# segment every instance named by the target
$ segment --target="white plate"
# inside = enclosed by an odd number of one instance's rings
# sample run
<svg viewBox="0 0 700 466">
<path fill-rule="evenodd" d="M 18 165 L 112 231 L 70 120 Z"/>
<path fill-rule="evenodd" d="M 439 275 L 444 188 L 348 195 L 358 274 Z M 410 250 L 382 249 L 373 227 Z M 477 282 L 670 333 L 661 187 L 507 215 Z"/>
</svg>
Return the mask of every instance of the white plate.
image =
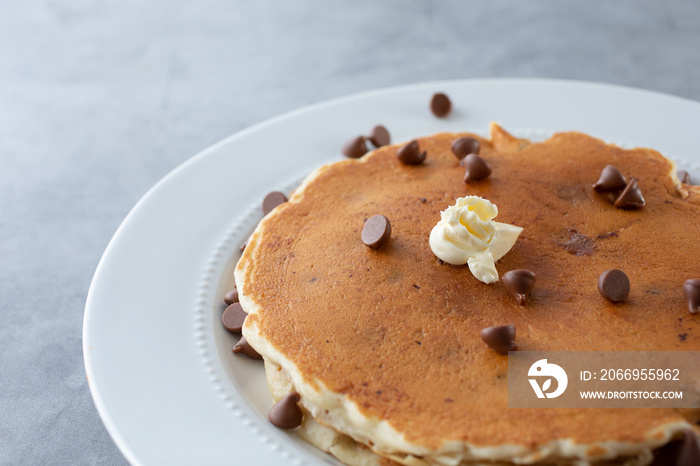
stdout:
<svg viewBox="0 0 700 466">
<path fill-rule="evenodd" d="M 231 272 L 239 255 L 238 249 L 260 217 L 259 205 L 266 192 L 280 189 L 288 191 L 315 167 L 340 158 L 340 145 L 352 136 L 366 133 L 378 122 L 388 127 L 395 142 L 443 131 L 470 131 L 484 134 L 493 119 L 518 135 L 535 136 L 566 130 L 578 130 L 624 146 L 635 145 L 651 147 L 676 160 L 700 182 L 700 146 L 691 125 L 700 121 L 700 103 L 651 92 L 598 84 L 545 80 L 470 80 L 420 84 L 371 92 L 323 103 L 278 117 L 236 134 L 197 155 L 165 177 L 140 200 L 121 225 L 106 250 L 95 273 L 86 304 L 83 339 L 86 370 L 95 404 L 111 436 L 132 464 L 299 464 L 336 463 L 327 455 L 317 452 L 291 433 L 273 428 L 265 419 L 270 402 L 261 363 L 231 354 L 235 338 L 221 328 L 222 295 L 232 286 Z M 454 111 L 447 119 L 434 118 L 428 109 L 429 98 L 435 91 L 444 91 L 453 99 Z"/>
</svg>

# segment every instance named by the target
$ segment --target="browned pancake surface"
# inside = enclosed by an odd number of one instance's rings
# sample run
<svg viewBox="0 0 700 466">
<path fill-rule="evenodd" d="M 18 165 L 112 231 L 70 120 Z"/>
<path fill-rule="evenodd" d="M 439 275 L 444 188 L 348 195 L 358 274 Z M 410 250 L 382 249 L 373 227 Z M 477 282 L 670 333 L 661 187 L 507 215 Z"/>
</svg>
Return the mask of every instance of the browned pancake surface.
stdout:
<svg viewBox="0 0 700 466">
<path fill-rule="evenodd" d="M 261 235 L 251 242 L 242 260 L 247 267 L 243 292 L 260 306 L 259 314 L 251 315 L 265 338 L 295 364 L 310 384 L 317 380 L 355 402 L 364 414 L 387 420 L 410 441 L 435 449 L 448 438 L 480 445 L 513 444 L 531 445 L 567 437 L 584 444 L 602 440 L 641 441 L 650 428 L 685 417 L 672 409 L 508 409 L 507 404 L 507 358 L 490 350 L 481 340 L 478 331 L 487 326 L 515 323 L 520 350 L 700 350 L 700 316 L 690 316 L 682 291 L 683 281 L 700 277 L 700 189 L 688 186 L 689 197 L 678 196 L 671 176 L 672 163 L 648 149 L 623 150 L 579 133 L 560 133 L 543 143 L 529 144 L 497 131 L 493 143 L 482 139 L 481 155 L 493 167 L 493 174 L 483 182 L 464 184 L 464 171 L 450 150 L 451 141 L 462 135 L 442 134 L 418 140 L 428 159 L 422 166 L 403 166 L 396 158 L 397 146 L 381 148 L 361 161 L 349 160 L 326 167 L 293 201 L 281 206 L 263 223 Z M 481 196 L 499 206 L 498 220 L 525 228 L 514 248 L 496 264 L 499 274 L 524 267 L 537 273 L 537 284 L 526 306 L 519 306 L 501 283 L 486 285 L 474 278 L 467 267 L 441 264 L 428 247 L 429 232 L 440 219 L 440 212 L 467 194 Z M 637 177 L 647 205 L 639 211 L 621 210 L 591 188 L 607 164 L 614 164 L 626 177 Z M 600 273 L 618 267 L 628 274 L 633 288 L 626 303 L 614 305 L 601 298 L 596 285 Z M 380 250 L 367 249 L 360 238 L 364 221 L 377 213 L 391 219 L 391 242 Z"/>
</svg>

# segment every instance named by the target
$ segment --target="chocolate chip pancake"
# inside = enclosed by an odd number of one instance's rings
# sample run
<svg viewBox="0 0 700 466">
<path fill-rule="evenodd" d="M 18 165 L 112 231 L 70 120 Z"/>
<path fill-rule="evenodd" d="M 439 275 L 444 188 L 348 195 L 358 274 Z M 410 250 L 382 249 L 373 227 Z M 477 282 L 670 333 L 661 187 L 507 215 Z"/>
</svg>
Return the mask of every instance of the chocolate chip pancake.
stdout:
<svg viewBox="0 0 700 466">
<path fill-rule="evenodd" d="M 604 461 L 613 464 L 649 464 L 652 450 L 697 428 L 698 410 L 650 409 L 516 409 L 507 407 L 507 357 L 489 348 L 480 337 L 481 329 L 507 324 L 516 326 L 518 349 L 533 351 L 573 351 L 700 350 L 700 316 L 690 314 L 683 283 L 700 277 L 700 188 L 680 183 L 673 163 L 651 149 L 624 150 L 578 132 L 560 133 L 539 144 L 515 138 L 493 124 L 490 140 L 464 134 L 440 134 L 416 140 L 426 160 L 413 166 L 402 163 L 396 156 L 402 145 L 384 146 L 356 160 L 346 160 L 317 169 L 290 198 L 261 220 L 234 272 L 242 306 L 248 314 L 242 332 L 252 347 L 264 357 L 274 399 L 296 390 L 306 418 L 300 435 L 349 463 L 368 464 L 379 456 L 406 464 L 456 464 L 479 462 L 578 464 Z M 488 285 L 474 278 L 468 267 L 445 264 L 432 253 L 428 238 L 442 211 L 464 196 L 481 196 L 498 206 L 498 221 L 524 228 L 513 248 L 495 264 L 499 272 L 528 269 L 538 279 L 523 307 L 501 281 Z M 450 149 L 454 140 L 467 136 L 480 141 L 480 156 L 492 170 L 487 178 L 465 183 L 465 169 Z M 612 196 L 592 188 L 607 165 L 614 165 L 627 179 L 633 178 L 645 204 L 641 209 L 635 191 L 617 207 Z M 602 297 L 597 286 L 600 274 L 611 269 L 624 269 L 632 286 L 624 302 L 615 304 Z M 378 214 L 391 221 L 390 237 L 378 248 L 368 247 L 361 238 L 365 221 Z"/>
</svg>

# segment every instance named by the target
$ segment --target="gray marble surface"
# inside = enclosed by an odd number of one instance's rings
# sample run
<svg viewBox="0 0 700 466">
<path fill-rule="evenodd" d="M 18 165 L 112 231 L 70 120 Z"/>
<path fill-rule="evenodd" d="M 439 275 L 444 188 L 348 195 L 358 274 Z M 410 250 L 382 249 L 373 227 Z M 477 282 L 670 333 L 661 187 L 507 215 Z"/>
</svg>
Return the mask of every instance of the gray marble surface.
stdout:
<svg viewBox="0 0 700 466">
<path fill-rule="evenodd" d="M 0 0 L 0 346 L 0 464 L 126 464 L 101 422 L 90 396 L 83 365 L 81 339 L 83 308 L 93 271 L 112 234 L 132 206 L 160 178 L 198 151 L 234 132 L 294 108 L 359 91 L 421 81 L 478 77 L 546 77 L 598 81 L 639 87 L 700 100 L 700 7 L 698 0 L 491 1 L 274 1 Z"/>
</svg>

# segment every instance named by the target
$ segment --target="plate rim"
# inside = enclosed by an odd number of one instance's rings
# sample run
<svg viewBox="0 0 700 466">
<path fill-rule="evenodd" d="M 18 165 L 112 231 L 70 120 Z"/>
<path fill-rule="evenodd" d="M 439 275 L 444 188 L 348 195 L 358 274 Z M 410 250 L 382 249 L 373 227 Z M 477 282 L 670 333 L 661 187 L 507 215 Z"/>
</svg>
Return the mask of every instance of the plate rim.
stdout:
<svg viewBox="0 0 700 466">
<path fill-rule="evenodd" d="M 251 125 L 224 138 L 200 151 L 179 164 L 162 177 L 142 195 L 125 216 L 111 237 L 100 258 L 90 282 L 83 315 L 82 336 L 83 361 L 90 391 L 95 406 L 104 425 L 117 447 L 130 464 L 142 464 L 114 421 L 102 396 L 90 355 L 90 323 L 97 312 L 93 306 L 94 296 L 108 259 L 124 230 L 128 228 L 136 212 L 158 192 L 162 186 L 180 174 L 187 171 L 191 165 L 205 157 L 211 156 L 233 142 L 246 136 L 274 125 L 303 115 L 346 103 L 381 95 L 429 89 L 436 93 L 442 86 L 449 87 L 462 85 L 475 86 L 497 83 L 514 86 L 531 85 L 549 85 L 579 87 L 585 87 L 616 92 L 633 93 L 643 96 L 676 101 L 697 106 L 700 112 L 700 102 L 688 98 L 651 90 L 610 83 L 569 79 L 525 78 L 481 78 L 477 79 L 457 79 L 419 82 L 363 91 L 326 100 L 291 110 Z"/>
</svg>

